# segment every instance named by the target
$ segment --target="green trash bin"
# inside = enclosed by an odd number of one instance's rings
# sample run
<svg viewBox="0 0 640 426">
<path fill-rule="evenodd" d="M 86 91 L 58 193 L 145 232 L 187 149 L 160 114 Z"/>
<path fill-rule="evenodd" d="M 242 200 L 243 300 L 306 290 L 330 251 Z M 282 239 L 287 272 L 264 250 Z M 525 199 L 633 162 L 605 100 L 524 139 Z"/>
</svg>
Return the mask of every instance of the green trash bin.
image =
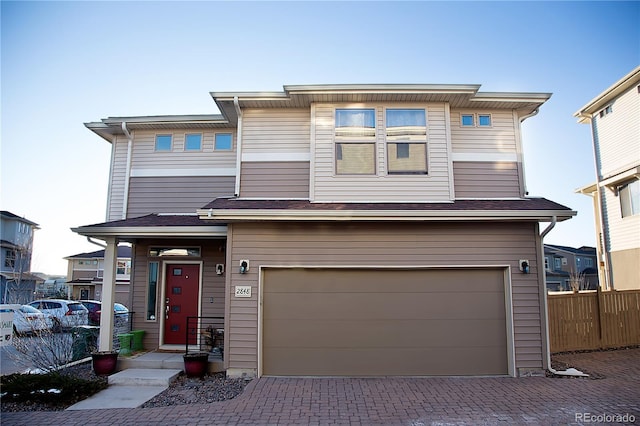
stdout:
<svg viewBox="0 0 640 426">
<path fill-rule="evenodd" d="M 132 354 L 131 349 L 131 344 L 133 336 L 134 335 L 130 333 L 127 333 L 123 334 L 119 334 L 118 337 L 120 345 L 120 347 L 119 354 L 125 356 L 129 356 Z"/>
<path fill-rule="evenodd" d="M 145 332 L 144 330 L 134 330 L 130 332 L 133 336 L 132 345 L 132 350 L 135 351 L 141 351 L 144 349 L 143 344 L 143 339 Z"/>
<path fill-rule="evenodd" d="M 99 333 L 99 327 L 93 326 L 79 326 L 73 328 L 72 333 L 73 340 L 72 343 L 72 360 L 74 361 L 82 359 L 88 356 L 93 352 L 97 350 L 97 344 Z"/>
</svg>

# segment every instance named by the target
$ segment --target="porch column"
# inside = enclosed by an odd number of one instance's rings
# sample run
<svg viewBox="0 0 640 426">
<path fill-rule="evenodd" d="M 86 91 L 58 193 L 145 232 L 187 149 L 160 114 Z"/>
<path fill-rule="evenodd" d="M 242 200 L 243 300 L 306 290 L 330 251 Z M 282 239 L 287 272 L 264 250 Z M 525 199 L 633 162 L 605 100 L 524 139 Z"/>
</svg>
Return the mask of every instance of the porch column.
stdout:
<svg viewBox="0 0 640 426">
<path fill-rule="evenodd" d="M 117 248 L 118 240 L 115 238 L 106 238 L 105 242 L 107 245 L 105 249 L 104 262 L 104 267 L 102 293 L 102 305 L 100 321 L 99 348 L 100 351 L 109 351 L 113 349 L 114 314 L 114 305 L 116 277 L 117 255 Z"/>
</svg>

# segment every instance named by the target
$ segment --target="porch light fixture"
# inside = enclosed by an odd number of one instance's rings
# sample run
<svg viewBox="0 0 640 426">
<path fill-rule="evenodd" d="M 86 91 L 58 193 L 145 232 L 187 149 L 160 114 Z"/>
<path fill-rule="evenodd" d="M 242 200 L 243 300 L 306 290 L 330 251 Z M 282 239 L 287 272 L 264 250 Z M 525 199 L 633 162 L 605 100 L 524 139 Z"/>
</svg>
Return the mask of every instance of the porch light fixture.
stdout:
<svg viewBox="0 0 640 426">
<path fill-rule="evenodd" d="M 223 275 L 224 271 L 224 265 L 222 264 L 216 264 L 216 274 L 219 275 Z"/>
<path fill-rule="evenodd" d="M 527 274 L 530 272 L 530 268 L 529 261 L 527 260 L 519 260 L 519 268 L 522 273 Z"/>
<path fill-rule="evenodd" d="M 240 263 L 240 268 L 239 270 L 240 274 L 246 274 L 249 270 L 249 261 L 247 260 L 241 260 Z"/>
</svg>

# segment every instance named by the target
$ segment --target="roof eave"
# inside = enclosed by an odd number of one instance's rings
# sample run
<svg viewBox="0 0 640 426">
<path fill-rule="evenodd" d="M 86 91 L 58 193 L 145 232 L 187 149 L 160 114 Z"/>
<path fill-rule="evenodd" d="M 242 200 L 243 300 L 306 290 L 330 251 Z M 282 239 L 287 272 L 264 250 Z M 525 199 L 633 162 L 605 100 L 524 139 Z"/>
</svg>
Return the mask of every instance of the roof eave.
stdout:
<svg viewBox="0 0 640 426">
<path fill-rule="evenodd" d="M 111 238 L 115 237 L 126 238 L 177 237 L 225 237 L 227 233 L 227 226 L 215 225 L 213 226 L 159 226 L 137 227 L 115 227 L 93 226 L 73 228 L 71 230 L 80 235 L 97 238 Z"/>
<path fill-rule="evenodd" d="M 555 217 L 557 221 L 563 221 L 575 216 L 577 212 L 570 210 L 529 210 L 525 211 L 511 210 L 440 210 L 436 211 L 420 210 L 411 211 L 403 210 L 387 210 L 383 211 L 369 210 L 365 211 L 359 210 L 335 210 L 320 212 L 316 210 L 311 211 L 299 210 L 275 209 L 202 209 L 197 211 L 201 219 L 212 219 L 230 221 L 262 221 L 266 220 L 273 221 L 460 221 L 464 220 L 471 221 L 506 220 L 550 221 Z"/>
<path fill-rule="evenodd" d="M 573 114 L 578 120 L 579 123 L 587 123 L 591 120 L 592 116 L 604 107 L 615 98 L 639 82 L 640 82 L 640 66 L 638 66 L 611 86 L 597 96 L 579 110 Z"/>
</svg>

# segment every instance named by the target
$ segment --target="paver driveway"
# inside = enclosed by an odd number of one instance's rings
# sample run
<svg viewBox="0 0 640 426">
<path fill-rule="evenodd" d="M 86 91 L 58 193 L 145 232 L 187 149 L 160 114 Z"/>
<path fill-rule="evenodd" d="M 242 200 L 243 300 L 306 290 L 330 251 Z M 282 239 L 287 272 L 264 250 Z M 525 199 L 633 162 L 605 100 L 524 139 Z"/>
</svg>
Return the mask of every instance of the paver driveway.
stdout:
<svg viewBox="0 0 640 426">
<path fill-rule="evenodd" d="M 184 405 L 175 407 L 23 413 L 2 413 L 1 425 L 141 425 L 284 424 L 420 425 L 565 424 L 593 424 L 600 419 L 612 424 L 617 420 L 633 420 L 640 425 L 640 348 L 623 350 L 554 356 L 554 360 L 563 361 L 603 378 L 598 379 L 533 377 L 523 378 L 262 378 L 251 383 L 242 395 L 234 400 L 204 405 Z"/>
</svg>

